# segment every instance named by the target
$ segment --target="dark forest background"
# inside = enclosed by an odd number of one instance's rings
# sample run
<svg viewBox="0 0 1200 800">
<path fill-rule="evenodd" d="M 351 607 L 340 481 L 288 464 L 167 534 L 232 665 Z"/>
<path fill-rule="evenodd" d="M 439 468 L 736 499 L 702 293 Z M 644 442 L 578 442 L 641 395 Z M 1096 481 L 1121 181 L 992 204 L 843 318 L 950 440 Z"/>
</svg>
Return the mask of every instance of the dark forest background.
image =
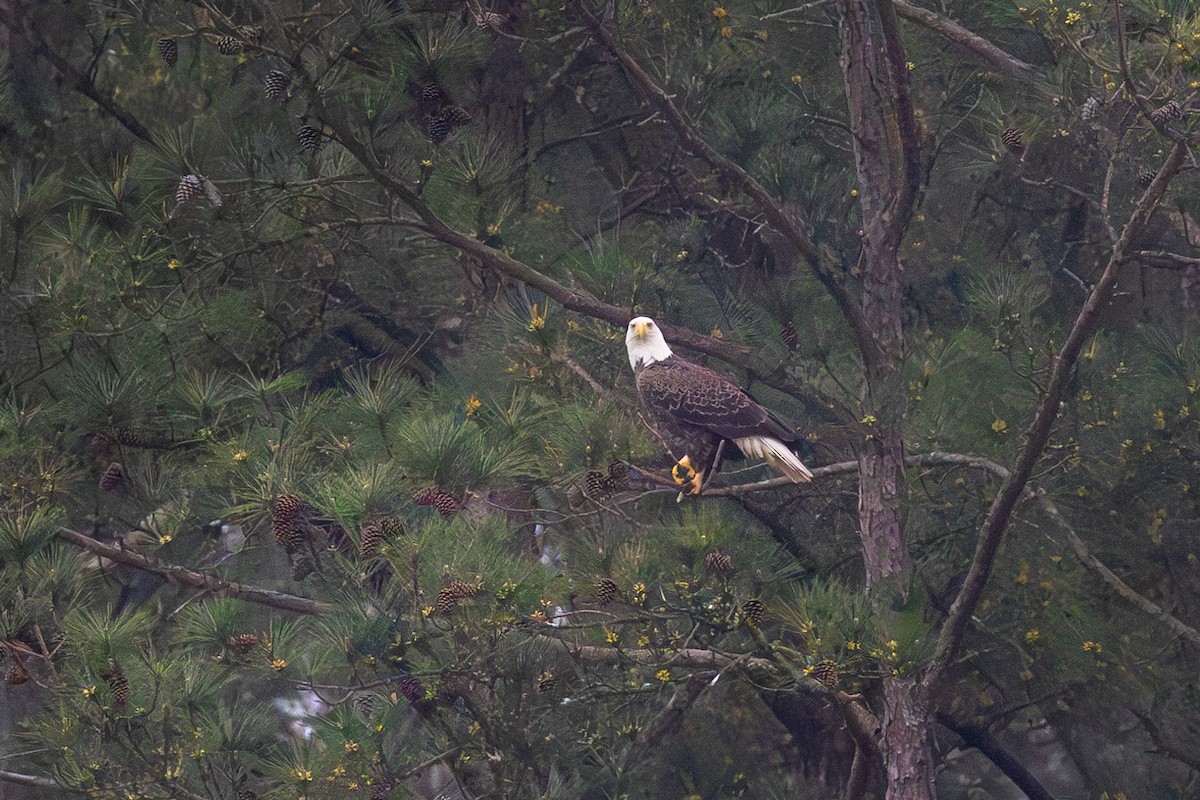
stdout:
<svg viewBox="0 0 1200 800">
<path fill-rule="evenodd" d="M 1200 798 L 1200 455 L 1199 228 L 1196 115 L 1200 108 L 1200 11 L 1189 1 L 929 0 L 635 0 L 281 0 L 1 0 L 0 38 L 0 798 L 679 798 Z M 733 462 L 703 496 L 677 499 L 665 453 L 641 420 L 622 335 L 635 314 L 653 315 L 679 353 L 725 371 L 796 426 L 816 482 L 796 488 L 759 465 Z"/>
</svg>

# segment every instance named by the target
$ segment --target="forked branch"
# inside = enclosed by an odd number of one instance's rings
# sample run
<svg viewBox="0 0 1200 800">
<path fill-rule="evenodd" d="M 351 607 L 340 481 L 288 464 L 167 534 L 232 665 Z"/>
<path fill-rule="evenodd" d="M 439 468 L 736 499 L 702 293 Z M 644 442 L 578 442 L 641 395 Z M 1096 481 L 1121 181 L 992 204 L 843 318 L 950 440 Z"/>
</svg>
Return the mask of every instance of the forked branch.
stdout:
<svg viewBox="0 0 1200 800">
<path fill-rule="evenodd" d="M 1113 248 L 1106 266 L 1077 316 L 1068 335 L 1054 361 L 1044 394 L 1039 403 L 1024 446 L 1014 468 L 995 497 L 986 519 L 965 581 L 954 601 L 941 631 L 925 681 L 931 686 L 939 682 L 956 656 L 989 577 L 998 550 L 1016 504 L 1026 492 L 1029 479 L 1049 440 L 1068 382 L 1087 339 L 1098 325 L 1101 310 L 1112 294 L 1122 265 L 1132 257 L 1133 244 L 1140 236 L 1161 203 L 1169 183 L 1182 166 L 1189 152 L 1189 142 L 1183 141 L 1175 144 L 1153 180 L 1140 199 Z"/>
</svg>

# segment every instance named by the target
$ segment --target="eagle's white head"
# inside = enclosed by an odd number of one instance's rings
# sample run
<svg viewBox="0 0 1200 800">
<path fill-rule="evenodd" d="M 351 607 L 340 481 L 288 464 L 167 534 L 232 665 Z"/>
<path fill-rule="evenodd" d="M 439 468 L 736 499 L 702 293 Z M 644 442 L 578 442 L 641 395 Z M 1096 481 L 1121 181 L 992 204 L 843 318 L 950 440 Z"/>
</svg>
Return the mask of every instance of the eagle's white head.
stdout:
<svg viewBox="0 0 1200 800">
<path fill-rule="evenodd" d="M 660 329 L 652 319 L 640 315 L 629 322 L 626 335 L 626 343 L 631 367 L 636 370 L 641 366 L 664 360 L 673 354 L 666 342 Z"/>
</svg>

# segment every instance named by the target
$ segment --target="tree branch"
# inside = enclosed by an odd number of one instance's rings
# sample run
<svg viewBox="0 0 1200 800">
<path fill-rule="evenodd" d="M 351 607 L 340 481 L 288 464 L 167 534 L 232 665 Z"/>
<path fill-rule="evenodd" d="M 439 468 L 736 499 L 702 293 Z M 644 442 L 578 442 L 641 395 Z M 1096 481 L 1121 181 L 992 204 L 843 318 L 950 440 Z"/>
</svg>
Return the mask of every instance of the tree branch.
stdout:
<svg viewBox="0 0 1200 800">
<path fill-rule="evenodd" d="M 151 132 L 131 113 L 115 102 L 112 97 L 101 92 L 89 76 L 52 48 L 45 41 L 36 31 L 36 26 L 29 30 L 11 11 L 0 7 L 0 23 L 16 34 L 28 39 L 34 44 L 35 52 L 42 56 L 58 71 L 72 82 L 74 88 L 93 102 L 115 119 L 133 135 L 154 147 L 158 147 Z"/>
<path fill-rule="evenodd" d="M 1200 630 L 1186 624 L 1124 582 L 1102 562 L 1092 554 L 1086 544 L 1077 534 L 1047 493 L 1041 489 L 1034 490 L 1026 486 L 1022 494 L 1023 498 L 1036 500 L 1051 520 L 1062 529 L 1079 561 L 1115 594 L 1134 608 L 1152 617 L 1189 642 L 1200 645 Z M 1010 481 L 1013 473 L 1001 464 L 979 456 L 939 451 L 907 457 L 904 464 L 909 467 L 940 467 L 955 466 L 984 471 L 1003 481 Z M 792 485 L 788 479 L 782 477 L 746 484 L 709 490 L 703 496 L 738 496 Z M 813 469 L 814 479 L 852 473 L 858 469 L 858 461 L 847 461 Z"/>
<path fill-rule="evenodd" d="M 961 738 L 966 746 L 977 750 L 1002 772 L 1019 789 L 1027 796 L 1028 800 L 1056 800 L 1053 796 L 1027 768 L 1024 764 L 1001 745 L 986 727 L 960 723 L 946 714 L 939 714 L 937 718 L 938 722 Z"/>
<path fill-rule="evenodd" d="M 1042 506 L 1050 517 L 1064 532 L 1076 556 L 1083 565 L 1115 594 L 1134 608 L 1154 618 L 1178 635 L 1195 645 L 1200 646 L 1200 631 L 1186 624 L 1124 582 L 1103 563 L 1091 553 L 1085 542 L 1081 539 L 1056 506 L 1044 492 L 1040 490 L 1036 493 Z"/>
<path fill-rule="evenodd" d="M 57 535 L 61 538 L 106 559 L 159 575 L 181 585 L 197 589 L 210 591 L 220 595 L 236 597 L 250 602 L 300 614 L 314 615 L 329 611 L 332 607 L 328 604 L 278 591 L 227 581 L 180 566 L 158 563 L 140 554 L 100 542 L 82 533 L 65 528 L 58 528 Z"/>
<path fill-rule="evenodd" d="M 664 89 L 657 84 L 607 27 L 578 0 L 573 0 L 571 6 L 583 19 L 595 38 L 618 59 L 631 82 L 640 93 L 659 108 L 685 151 L 701 159 L 720 173 L 752 201 L 775 229 L 780 233 L 803 255 L 811 270 L 837 304 L 850 329 L 861 356 L 867 364 L 873 363 L 881 356 L 862 310 L 855 302 L 835 272 L 832 254 L 817 245 L 811 237 L 811 225 L 784 210 L 763 186 L 737 164 L 714 149 L 706 142 Z"/>
<path fill-rule="evenodd" d="M 1188 141 L 1175 144 L 1157 174 L 1140 199 L 1114 246 L 1107 264 L 1080 311 L 1054 362 L 1044 396 L 1039 403 L 1023 449 L 1014 468 L 995 497 L 986 519 L 965 581 L 951 606 L 948 617 L 940 632 L 932 661 L 924 679 L 930 686 L 940 681 L 958 652 L 972 615 L 980 600 L 1001 542 L 1018 500 L 1025 494 L 1030 477 L 1049 440 L 1067 384 L 1086 340 L 1098 324 L 1101 310 L 1112 294 L 1122 265 L 1129 259 L 1133 242 L 1139 237 L 1158 208 L 1172 178 L 1178 172 L 1189 152 Z"/>
<path fill-rule="evenodd" d="M 1180 747 L 1169 741 L 1159 725 L 1154 720 L 1152 716 L 1131 708 L 1130 710 L 1142 723 L 1159 752 L 1186 765 L 1191 769 L 1200 772 L 1200 757 Z"/>
<path fill-rule="evenodd" d="M 893 4 L 899 17 L 923 26 L 929 29 L 980 57 L 990 64 L 1013 76 L 1045 81 L 1047 77 L 1041 70 L 1016 58 L 981 36 L 974 33 L 956 22 L 933 11 L 922 8 L 903 0 L 893 0 Z"/>
<path fill-rule="evenodd" d="M 39 776 L 17 773 L 5 770 L 0 770 L 0 782 L 36 788 L 43 788 L 77 794 L 85 793 L 62 786 L 52 779 Z"/>
<path fill-rule="evenodd" d="M 1167 251 L 1159 251 L 1139 250 L 1133 252 L 1132 256 L 1137 259 L 1154 268 L 1172 270 L 1183 270 L 1200 265 L 1200 257 L 1191 257 Z"/>
</svg>

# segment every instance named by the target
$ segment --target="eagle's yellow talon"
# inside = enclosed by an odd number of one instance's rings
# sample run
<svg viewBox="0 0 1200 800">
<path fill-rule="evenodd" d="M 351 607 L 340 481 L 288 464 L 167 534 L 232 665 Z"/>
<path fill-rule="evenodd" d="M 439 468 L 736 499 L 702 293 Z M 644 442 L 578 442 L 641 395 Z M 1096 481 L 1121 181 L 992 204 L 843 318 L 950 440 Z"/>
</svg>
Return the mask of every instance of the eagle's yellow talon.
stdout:
<svg viewBox="0 0 1200 800">
<path fill-rule="evenodd" d="M 672 468 L 672 476 L 674 480 L 683 490 L 681 494 L 698 494 L 703 485 L 703 473 L 697 472 L 693 466 L 689 456 L 685 455 Z"/>
</svg>

